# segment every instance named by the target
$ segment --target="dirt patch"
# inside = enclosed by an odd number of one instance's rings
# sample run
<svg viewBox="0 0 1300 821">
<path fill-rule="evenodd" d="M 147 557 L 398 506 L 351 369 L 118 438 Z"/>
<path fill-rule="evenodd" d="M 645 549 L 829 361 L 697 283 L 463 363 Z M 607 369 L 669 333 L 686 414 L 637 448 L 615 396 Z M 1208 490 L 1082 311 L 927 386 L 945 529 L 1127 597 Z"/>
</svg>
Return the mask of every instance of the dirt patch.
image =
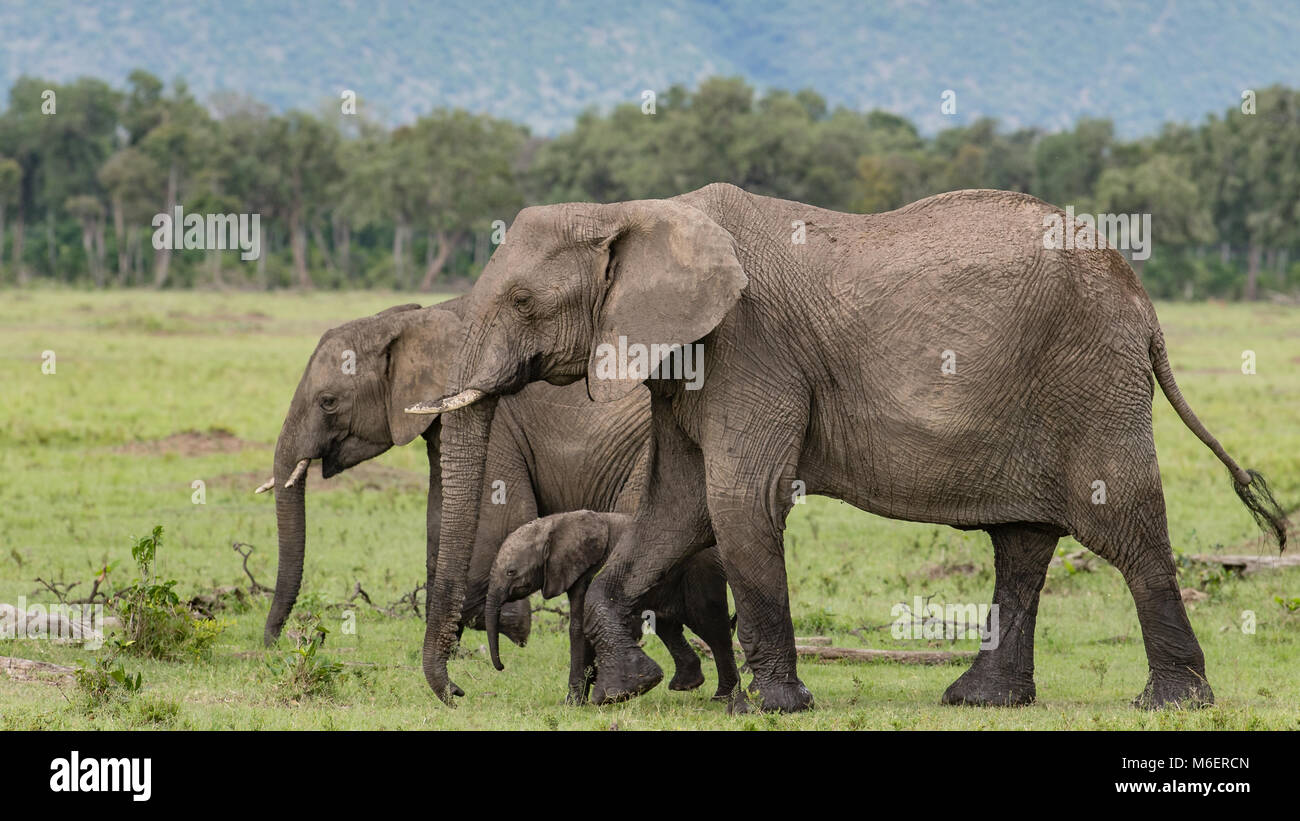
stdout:
<svg viewBox="0 0 1300 821">
<path fill-rule="evenodd" d="M 256 310 L 241 313 L 217 312 L 206 314 L 196 314 L 186 311 L 174 310 L 167 313 L 169 318 L 205 325 L 212 324 L 241 324 L 260 323 L 272 319 L 270 315 Z"/>
<path fill-rule="evenodd" d="M 925 571 L 926 577 L 932 580 L 936 580 L 946 578 L 955 575 L 972 576 L 978 573 L 979 569 L 976 565 L 968 563 L 962 563 L 960 564 L 938 565 L 939 564 L 929 566 Z"/>
<path fill-rule="evenodd" d="M 219 311 L 203 314 L 196 314 L 188 311 L 172 310 L 165 314 L 140 312 L 128 310 L 98 315 L 92 324 L 100 330 L 128 333 L 138 333 L 155 336 L 187 336 L 236 333 L 262 333 L 272 319 L 269 315 L 256 311 L 237 313 Z"/>
<path fill-rule="evenodd" d="M 269 446 L 241 439 L 227 429 L 219 428 L 211 428 L 205 432 L 189 430 L 176 433 L 162 439 L 134 442 L 114 448 L 114 452 L 138 455 L 154 455 L 175 454 L 186 457 L 203 456 L 222 453 L 232 453 L 251 448 L 264 448 Z"/>
</svg>

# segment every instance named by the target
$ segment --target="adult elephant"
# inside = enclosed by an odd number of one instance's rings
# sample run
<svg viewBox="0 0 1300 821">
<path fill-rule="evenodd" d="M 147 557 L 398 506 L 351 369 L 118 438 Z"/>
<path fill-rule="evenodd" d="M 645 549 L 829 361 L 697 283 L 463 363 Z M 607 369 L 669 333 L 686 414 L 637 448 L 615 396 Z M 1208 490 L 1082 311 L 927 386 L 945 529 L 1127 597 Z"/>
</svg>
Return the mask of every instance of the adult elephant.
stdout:
<svg viewBox="0 0 1300 821">
<path fill-rule="evenodd" d="M 305 551 L 305 474 L 310 460 L 320 459 L 322 475 L 327 478 L 423 435 L 430 464 L 427 518 L 427 569 L 433 573 L 443 501 L 439 467 L 439 427 L 435 417 L 408 415 L 402 409 L 442 386 L 463 334 L 464 297 L 433 306 L 403 305 L 331 329 L 322 336 L 295 391 L 277 443 L 273 479 L 259 490 L 275 487 L 279 556 L 276 588 L 263 635 L 268 645 L 278 638 L 296 600 L 302 577 Z M 512 531 L 539 516 L 586 509 L 630 514 L 644 477 L 650 403 L 642 391 L 610 405 L 591 402 L 580 384 L 564 389 L 540 383 L 502 403 L 488 444 L 482 514 L 474 541 L 469 588 L 458 624 L 481 629 L 489 571 L 500 545 Z M 501 631 L 522 646 L 532 621 L 526 600 L 503 609 Z"/>
<path fill-rule="evenodd" d="M 798 677 L 781 538 L 795 483 L 885 517 L 988 530 L 993 540 L 1000 636 L 943 695 L 949 703 L 1020 704 L 1033 700 L 1033 631 L 1039 593 L 1057 540 L 1068 533 L 1121 570 L 1136 602 L 1151 673 L 1139 703 L 1212 702 L 1202 656 L 1179 596 L 1152 433 L 1152 375 L 1186 424 L 1230 470 L 1238 495 L 1285 542 L 1285 519 L 1258 474 L 1241 469 L 1197 420 L 1176 387 L 1155 312 L 1132 269 L 1114 249 L 1087 250 L 1082 242 L 1047 249 L 1046 226 L 1065 215 L 1027 194 L 982 190 L 950 192 L 875 216 L 844 214 L 714 184 L 672 199 L 534 207 L 522 210 L 472 292 L 467 341 L 452 369 L 447 397 L 411 410 L 448 414 L 442 430 L 444 499 L 442 539 L 425 643 L 425 677 L 444 701 L 457 691 L 445 671 L 465 582 L 495 400 L 541 378 L 558 384 L 586 378 L 592 398 L 615 401 L 643 381 L 646 350 L 652 364 L 672 346 L 697 343 L 704 356 L 704 380 L 651 379 L 653 453 L 648 491 L 636 513 L 635 550 L 616 550 L 589 589 L 585 615 L 599 666 L 593 701 L 642 694 L 663 676 L 628 631 L 630 604 L 715 533 L 738 610 L 739 634 L 763 707 L 790 711 L 810 708 L 814 699 Z"/>
</svg>

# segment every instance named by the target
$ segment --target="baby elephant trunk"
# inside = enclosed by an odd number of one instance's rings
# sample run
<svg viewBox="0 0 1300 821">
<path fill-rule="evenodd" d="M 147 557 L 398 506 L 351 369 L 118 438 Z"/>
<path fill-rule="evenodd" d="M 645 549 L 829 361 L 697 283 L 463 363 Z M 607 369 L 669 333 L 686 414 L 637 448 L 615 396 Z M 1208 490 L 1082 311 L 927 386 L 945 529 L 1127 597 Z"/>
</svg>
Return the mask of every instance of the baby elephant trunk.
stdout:
<svg viewBox="0 0 1300 821">
<path fill-rule="evenodd" d="M 485 606 L 484 618 L 490 656 L 494 667 L 499 671 L 504 669 L 499 654 L 499 635 L 501 624 L 501 613 L 504 596 L 504 590 L 494 586 L 489 589 Z"/>
</svg>

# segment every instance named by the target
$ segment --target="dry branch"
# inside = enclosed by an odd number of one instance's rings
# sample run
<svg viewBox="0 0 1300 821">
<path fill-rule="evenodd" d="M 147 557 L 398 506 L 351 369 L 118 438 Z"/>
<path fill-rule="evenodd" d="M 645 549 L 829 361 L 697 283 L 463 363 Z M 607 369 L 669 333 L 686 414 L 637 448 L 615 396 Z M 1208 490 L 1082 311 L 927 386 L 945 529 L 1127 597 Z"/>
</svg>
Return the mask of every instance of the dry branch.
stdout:
<svg viewBox="0 0 1300 821">
<path fill-rule="evenodd" d="M 887 662 L 918 665 L 931 665 L 946 664 L 972 660 L 975 655 L 975 651 L 918 651 L 846 648 L 822 645 L 806 645 L 796 644 L 796 651 L 799 656 L 832 660 L 844 660 L 860 662 Z M 707 656 L 712 657 L 708 647 L 701 640 L 692 638 L 693 645 Z M 735 648 L 743 651 L 740 642 L 735 642 Z"/>
<path fill-rule="evenodd" d="M 256 546 L 250 544 L 239 542 L 233 542 L 231 548 L 242 556 L 243 569 L 250 582 L 249 592 L 254 595 L 260 594 L 269 595 L 274 593 L 274 589 L 260 584 L 254 577 L 248 566 L 248 560 Z M 240 548 L 248 548 L 245 550 Z"/>
</svg>

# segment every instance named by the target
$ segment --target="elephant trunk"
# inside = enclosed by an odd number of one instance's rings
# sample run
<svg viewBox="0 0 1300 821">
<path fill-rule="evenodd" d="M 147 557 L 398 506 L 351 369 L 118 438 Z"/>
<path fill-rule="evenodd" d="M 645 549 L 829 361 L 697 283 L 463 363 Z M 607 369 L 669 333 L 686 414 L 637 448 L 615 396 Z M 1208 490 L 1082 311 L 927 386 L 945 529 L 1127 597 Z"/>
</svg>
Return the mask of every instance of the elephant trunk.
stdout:
<svg viewBox="0 0 1300 821">
<path fill-rule="evenodd" d="M 499 618 L 504 596 L 503 590 L 494 586 L 488 593 L 484 613 L 489 652 L 494 667 L 499 671 L 504 669 L 499 654 Z"/>
<path fill-rule="evenodd" d="M 478 525 L 488 437 L 497 401 L 495 396 L 489 396 L 474 404 L 446 414 L 442 422 L 441 439 L 441 459 L 443 502 L 436 572 L 429 580 L 426 631 L 423 652 L 424 673 L 431 688 L 447 704 L 452 696 L 464 694 L 450 679 L 447 672 L 447 662 L 457 642 L 470 562 Z"/>
<path fill-rule="evenodd" d="M 264 643 L 269 646 L 278 639 L 298 596 L 302 577 L 305 549 L 305 494 L 306 476 L 304 471 L 290 487 L 284 485 L 296 470 L 299 463 L 292 451 L 290 439 L 286 432 L 282 432 L 277 446 L 274 468 L 275 494 L 279 551 L 277 577 L 273 600 L 264 629 Z"/>
</svg>

